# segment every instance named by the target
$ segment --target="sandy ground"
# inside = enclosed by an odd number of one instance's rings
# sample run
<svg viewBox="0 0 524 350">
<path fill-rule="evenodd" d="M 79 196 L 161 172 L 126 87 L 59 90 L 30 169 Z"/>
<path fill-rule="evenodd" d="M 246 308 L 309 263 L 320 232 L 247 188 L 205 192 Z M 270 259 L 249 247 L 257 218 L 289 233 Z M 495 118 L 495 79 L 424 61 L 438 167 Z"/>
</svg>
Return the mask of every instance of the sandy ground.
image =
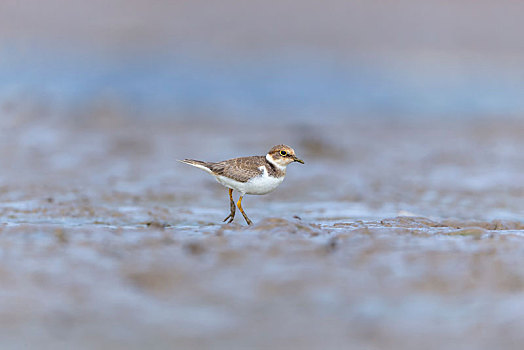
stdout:
<svg viewBox="0 0 524 350">
<path fill-rule="evenodd" d="M 281 122 L 270 135 L 262 122 L 133 120 L 110 110 L 93 112 L 93 118 L 36 118 L 37 110 L 11 112 L 12 118 L 2 119 L 0 193 L 0 337 L 3 348 L 83 349 L 87 348 L 136 349 L 207 349 L 319 349 L 435 349 L 452 346 L 463 349 L 521 348 L 524 322 L 523 216 L 524 122 L 506 120 L 476 121 L 359 120 L 320 125 Z M 307 164 L 293 164 L 282 187 L 268 196 L 247 196 L 243 205 L 255 224 L 248 228 L 239 214 L 231 226 L 220 223 L 228 213 L 227 191 L 205 173 L 175 161 L 185 157 L 209 160 L 264 153 L 271 145 L 283 142 L 292 145 Z"/>
</svg>

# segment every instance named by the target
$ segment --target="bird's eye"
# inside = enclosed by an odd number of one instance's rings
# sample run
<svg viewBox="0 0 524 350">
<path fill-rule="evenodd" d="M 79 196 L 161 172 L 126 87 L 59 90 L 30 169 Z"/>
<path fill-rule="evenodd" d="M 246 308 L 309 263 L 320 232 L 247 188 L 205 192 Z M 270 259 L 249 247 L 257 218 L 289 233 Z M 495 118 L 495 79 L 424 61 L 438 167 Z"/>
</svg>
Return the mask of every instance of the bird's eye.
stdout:
<svg viewBox="0 0 524 350">
<path fill-rule="evenodd" d="M 280 155 L 285 157 L 286 155 L 287 157 L 287 152 L 282 150 L 280 151 Z"/>
</svg>

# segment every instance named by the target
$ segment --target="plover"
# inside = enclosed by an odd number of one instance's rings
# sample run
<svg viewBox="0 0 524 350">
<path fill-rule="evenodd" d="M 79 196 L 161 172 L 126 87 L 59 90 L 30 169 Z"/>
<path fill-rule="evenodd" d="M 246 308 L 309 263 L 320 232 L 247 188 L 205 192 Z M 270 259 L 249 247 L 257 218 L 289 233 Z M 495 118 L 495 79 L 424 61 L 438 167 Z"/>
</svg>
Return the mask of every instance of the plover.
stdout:
<svg viewBox="0 0 524 350">
<path fill-rule="evenodd" d="M 236 158 L 218 162 L 207 162 L 190 159 L 181 160 L 181 162 L 194 166 L 203 170 L 214 176 L 218 182 L 229 189 L 230 209 L 230 213 L 223 221 L 228 223 L 232 222 L 235 216 L 235 204 L 232 193 L 235 190 L 241 193 L 236 205 L 242 214 L 248 225 L 252 224 L 241 205 L 242 199 L 246 194 L 259 195 L 267 194 L 275 189 L 282 183 L 286 174 L 286 166 L 293 162 L 305 163 L 295 155 L 295 151 L 290 147 L 285 145 L 278 145 L 271 148 L 265 156 L 255 156 Z"/>
</svg>

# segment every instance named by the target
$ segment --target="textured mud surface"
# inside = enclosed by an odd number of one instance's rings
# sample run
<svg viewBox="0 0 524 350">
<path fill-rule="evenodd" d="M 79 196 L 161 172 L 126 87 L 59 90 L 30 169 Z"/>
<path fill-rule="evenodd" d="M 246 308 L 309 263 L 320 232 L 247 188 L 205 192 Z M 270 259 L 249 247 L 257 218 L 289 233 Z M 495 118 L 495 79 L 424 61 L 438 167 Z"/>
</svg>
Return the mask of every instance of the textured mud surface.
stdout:
<svg viewBox="0 0 524 350">
<path fill-rule="evenodd" d="M 18 348 L 38 344 L 39 348 L 110 348 L 115 349 L 170 348 L 304 348 L 435 349 L 451 344 L 462 349 L 518 348 L 524 339 L 521 331 L 524 324 L 524 271 L 521 260 L 524 255 L 523 123 L 513 121 L 448 123 L 444 121 L 390 121 L 342 122 L 332 126 L 285 124 L 269 136 L 262 124 L 147 121 L 136 121 L 104 109 L 90 119 L 33 118 L 34 111 L 12 113 L 12 118 L 2 119 L 0 193 L 0 337 L 5 347 Z M 283 142 L 292 145 L 307 164 L 291 164 L 285 183 L 271 195 L 246 197 L 244 207 L 255 224 L 248 228 L 239 214 L 232 225 L 220 224 L 229 211 L 227 191 L 205 173 L 175 161 L 185 157 L 208 160 L 264 153 L 271 145 Z"/>
</svg>

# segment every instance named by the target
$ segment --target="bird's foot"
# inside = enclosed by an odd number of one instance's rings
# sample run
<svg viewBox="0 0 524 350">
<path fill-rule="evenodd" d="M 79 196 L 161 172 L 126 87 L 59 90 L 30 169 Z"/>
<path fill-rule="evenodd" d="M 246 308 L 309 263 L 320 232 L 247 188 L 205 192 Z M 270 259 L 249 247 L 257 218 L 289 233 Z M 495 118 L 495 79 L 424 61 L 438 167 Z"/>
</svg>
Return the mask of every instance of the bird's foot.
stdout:
<svg viewBox="0 0 524 350">
<path fill-rule="evenodd" d="M 225 222 L 228 224 L 231 223 L 234 219 L 235 214 L 236 213 L 232 212 L 222 221 Z"/>
<path fill-rule="evenodd" d="M 244 216 L 243 214 L 244 218 L 246 221 L 248 225 L 252 225 L 252 221 L 247 217 L 248 216 L 244 214 Z"/>
</svg>

